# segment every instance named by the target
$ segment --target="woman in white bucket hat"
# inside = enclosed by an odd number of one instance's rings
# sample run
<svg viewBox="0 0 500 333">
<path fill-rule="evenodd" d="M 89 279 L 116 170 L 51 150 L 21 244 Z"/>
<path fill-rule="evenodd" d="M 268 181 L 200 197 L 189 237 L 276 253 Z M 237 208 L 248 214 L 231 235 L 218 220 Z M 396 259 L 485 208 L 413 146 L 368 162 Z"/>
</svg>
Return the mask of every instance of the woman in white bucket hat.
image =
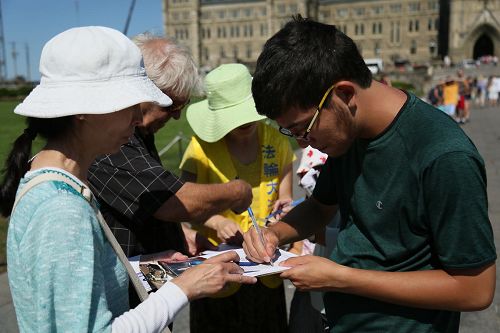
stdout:
<svg viewBox="0 0 500 333">
<path fill-rule="evenodd" d="M 199 265 L 166 284 L 135 309 L 128 311 L 128 275 L 112 247 L 113 239 L 105 237 L 106 227 L 100 218 L 96 201 L 86 183 L 88 168 L 97 155 L 115 152 L 126 142 L 142 119 L 139 103 L 152 102 L 164 107 L 171 105 L 171 99 L 160 91 L 147 77 L 143 68 L 140 50 L 126 36 L 115 30 L 103 27 L 82 27 L 68 30 L 56 36 L 45 45 L 40 60 L 41 82 L 14 112 L 27 117 L 27 127 L 14 143 L 13 148 L 6 162 L 3 182 L 0 187 L 1 210 L 4 216 L 11 216 L 7 240 L 9 281 L 19 326 L 21 332 L 89 331 L 146 332 L 160 332 L 170 323 L 177 312 L 190 300 L 220 291 L 228 281 L 254 283 L 254 278 L 243 277 L 239 266 L 229 262 L 238 258 L 235 253 L 230 253 L 207 265 Z M 47 140 L 46 145 L 33 159 L 29 160 L 33 139 L 38 135 Z M 172 259 L 179 258 L 181 254 L 174 254 Z"/>
</svg>

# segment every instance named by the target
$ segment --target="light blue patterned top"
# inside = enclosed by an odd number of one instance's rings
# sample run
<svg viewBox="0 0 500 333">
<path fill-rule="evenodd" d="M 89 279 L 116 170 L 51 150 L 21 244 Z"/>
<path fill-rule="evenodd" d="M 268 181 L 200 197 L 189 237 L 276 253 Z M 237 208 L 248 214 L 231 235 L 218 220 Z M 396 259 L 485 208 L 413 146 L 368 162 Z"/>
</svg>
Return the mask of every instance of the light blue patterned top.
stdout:
<svg viewBox="0 0 500 333">
<path fill-rule="evenodd" d="M 110 332 L 113 319 L 128 310 L 128 274 L 105 237 L 93 208 L 86 199 L 64 182 L 49 181 L 36 186 L 26 193 L 11 216 L 8 233 L 7 245 L 8 275 L 20 332 Z M 71 178 L 81 184 L 79 180 L 63 170 L 46 168 L 27 173 L 21 181 L 20 188 L 36 175 L 43 172 L 57 172 Z"/>
</svg>

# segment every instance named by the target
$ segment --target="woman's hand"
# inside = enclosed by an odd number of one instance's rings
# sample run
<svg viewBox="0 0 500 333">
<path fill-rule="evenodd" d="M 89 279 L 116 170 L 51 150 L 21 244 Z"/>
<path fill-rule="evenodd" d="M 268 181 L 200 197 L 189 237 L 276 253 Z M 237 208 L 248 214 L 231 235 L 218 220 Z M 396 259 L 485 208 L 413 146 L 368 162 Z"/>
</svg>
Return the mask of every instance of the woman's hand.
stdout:
<svg viewBox="0 0 500 333">
<path fill-rule="evenodd" d="M 189 255 L 194 256 L 206 250 L 216 250 L 217 247 L 212 244 L 207 238 L 197 231 L 192 229 L 184 223 L 181 223 L 182 227 L 185 237 L 185 242 L 187 249 Z"/>
<path fill-rule="evenodd" d="M 219 292 L 229 283 L 233 283 L 254 284 L 258 280 L 254 277 L 242 276 L 243 270 L 236 262 L 240 259 L 238 255 L 235 251 L 229 251 L 213 257 L 207 260 L 202 264 L 191 268 L 187 270 L 178 277 L 171 281 L 181 288 L 190 301 L 215 294 Z"/>
<path fill-rule="evenodd" d="M 156 253 L 145 255 L 141 255 L 140 260 L 140 262 L 159 261 L 171 262 L 182 261 L 186 260 L 189 258 L 181 253 L 174 250 L 166 250 L 168 251 L 164 251 Z"/>
<path fill-rule="evenodd" d="M 275 215 L 274 217 L 276 221 L 280 220 L 281 219 L 293 208 L 291 205 L 293 201 L 292 198 L 282 198 L 284 199 L 279 199 L 275 201 L 272 212 L 275 212 L 281 210 L 281 212 L 280 213 Z"/>
<path fill-rule="evenodd" d="M 220 217 L 221 218 L 214 222 L 213 227 L 217 232 L 217 237 L 225 243 L 235 245 L 241 245 L 243 241 L 243 233 L 239 225 L 235 222 L 229 219 Z"/>
</svg>

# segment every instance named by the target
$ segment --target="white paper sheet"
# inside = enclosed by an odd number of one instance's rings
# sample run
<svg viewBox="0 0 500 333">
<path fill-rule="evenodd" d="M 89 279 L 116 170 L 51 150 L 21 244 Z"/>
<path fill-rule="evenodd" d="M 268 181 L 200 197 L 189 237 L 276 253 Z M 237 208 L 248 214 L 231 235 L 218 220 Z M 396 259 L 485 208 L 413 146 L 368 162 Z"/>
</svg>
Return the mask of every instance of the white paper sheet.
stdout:
<svg viewBox="0 0 500 333">
<path fill-rule="evenodd" d="M 282 272 L 290 268 L 289 267 L 279 266 L 279 263 L 289 258 L 297 256 L 295 254 L 285 251 L 278 249 L 275 257 L 273 261 L 273 265 L 267 264 L 258 264 L 254 266 L 241 266 L 245 273 L 242 275 L 248 276 L 252 276 L 256 277 L 274 274 Z M 247 258 L 242 248 L 230 246 L 222 243 L 217 251 L 204 251 L 199 257 L 209 258 L 227 251 L 234 251 L 238 254 L 240 258 L 240 262 L 250 262 Z"/>
</svg>

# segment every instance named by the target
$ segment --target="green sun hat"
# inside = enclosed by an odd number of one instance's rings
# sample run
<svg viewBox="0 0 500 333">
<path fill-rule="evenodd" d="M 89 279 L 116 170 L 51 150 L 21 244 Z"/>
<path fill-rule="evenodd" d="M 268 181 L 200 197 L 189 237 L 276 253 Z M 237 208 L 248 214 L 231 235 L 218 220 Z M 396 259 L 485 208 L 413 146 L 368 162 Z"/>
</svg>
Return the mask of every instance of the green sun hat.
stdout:
<svg viewBox="0 0 500 333">
<path fill-rule="evenodd" d="M 246 66 L 239 64 L 225 64 L 220 66 L 208 73 L 205 79 L 205 86 L 207 99 L 193 104 L 188 107 L 186 114 L 188 122 L 195 133 L 198 137 L 207 142 L 215 142 L 221 139 L 231 131 L 236 128 L 245 124 L 261 120 L 267 118 L 257 113 L 252 95 L 251 88 L 252 78 Z"/>
</svg>

